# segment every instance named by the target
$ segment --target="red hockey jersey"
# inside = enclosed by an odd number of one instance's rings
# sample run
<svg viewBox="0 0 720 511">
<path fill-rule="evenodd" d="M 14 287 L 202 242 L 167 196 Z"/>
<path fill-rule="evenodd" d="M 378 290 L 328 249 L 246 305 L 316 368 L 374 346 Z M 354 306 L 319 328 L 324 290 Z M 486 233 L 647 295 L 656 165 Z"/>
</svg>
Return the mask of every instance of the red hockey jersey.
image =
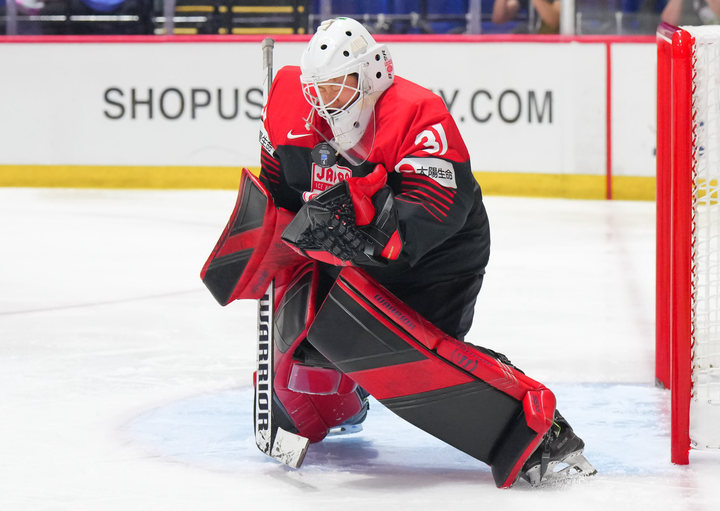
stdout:
<svg viewBox="0 0 720 511">
<path fill-rule="evenodd" d="M 277 205 L 297 212 L 308 197 L 350 176 L 359 177 L 367 175 L 380 163 L 388 172 L 388 183 L 395 195 L 403 247 L 401 257 L 382 268 L 364 268 L 384 286 L 421 285 L 484 273 L 489 256 L 490 234 L 480 188 L 471 171 L 468 152 L 455 122 L 440 97 L 428 90 L 397 76 L 392 86 L 384 92 L 375 107 L 375 139 L 366 161 L 355 167 L 341 156 L 335 165 L 327 169 L 313 162 L 311 150 L 323 140 L 313 129 L 307 129 L 305 123 L 312 109 L 303 96 L 300 81 L 300 68 L 292 66 L 279 70 L 273 83 L 264 115 L 263 129 L 261 133 L 262 153 L 261 179 L 272 194 Z M 326 121 L 315 114 L 312 125 L 328 139 L 333 137 Z"/>
</svg>

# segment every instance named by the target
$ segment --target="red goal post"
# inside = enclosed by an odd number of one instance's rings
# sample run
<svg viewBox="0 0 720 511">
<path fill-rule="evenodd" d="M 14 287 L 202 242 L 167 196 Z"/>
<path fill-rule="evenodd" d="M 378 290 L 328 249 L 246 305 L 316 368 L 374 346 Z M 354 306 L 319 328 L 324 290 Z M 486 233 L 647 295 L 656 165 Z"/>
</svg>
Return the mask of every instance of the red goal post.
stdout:
<svg viewBox="0 0 720 511">
<path fill-rule="evenodd" d="M 657 31 L 657 215 L 656 306 L 656 377 L 659 385 L 671 389 L 671 462 L 678 464 L 688 464 L 690 449 L 720 449 L 720 204 L 717 199 L 720 179 L 720 26 L 678 28 L 663 23 Z"/>
</svg>

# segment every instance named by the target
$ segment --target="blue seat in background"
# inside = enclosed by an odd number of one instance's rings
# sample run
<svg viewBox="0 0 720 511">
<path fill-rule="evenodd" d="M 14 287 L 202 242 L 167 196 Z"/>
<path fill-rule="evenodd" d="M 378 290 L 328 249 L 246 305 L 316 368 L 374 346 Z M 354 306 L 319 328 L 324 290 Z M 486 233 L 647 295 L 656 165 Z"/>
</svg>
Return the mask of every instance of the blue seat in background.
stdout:
<svg viewBox="0 0 720 511">
<path fill-rule="evenodd" d="M 481 30 L 481 34 L 500 34 L 525 33 L 529 32 L 529 0 L 519 0 L 520 4 L 520 9 L 515 19 L 501 24 L 492 23 L 492 14 L 495 0 L 481 0 L 482 17 Z"/>
<path fill-rule="evenodd" d="M 153 0 L 69 0 L 70 26 L 69 32 L 73 34 L 125 35 L 152 34 L 152 10 Z"/>
<path fill-rule="evenodd" d="M 469 7 L 469 2 L 465 0 L 395 0 L 393 14 L 409 14 L 413 12 L 421 15 L 422 23 L 421 27 L 414 27 L 407 33 L 431 33 L 440 34 L 465 32 L 467 25 L 466 17 Z"/>
<path fill-rule="evenodd" d="M 81 0 L 81 2 L 94 11 L 101 13 L 106 13 L 111 12 L 117 9 L 125 0 Z"/>
<path fill-rule="evenodd" d="M 375 32 L 398 33 L 463 33 L 466 28 L 465 16 L 468 10 L 468 0 L 362 0 L 358 1 L 344 0 L 332 0 L 332 17 L 346 15 L 355 17 Z M 312 5 L 313 13 L 320 14 L 320 0 L 313 0 Z M 378 18 L 380 14 L 387 15 L 386 24 L 382 26 L 378 24 Z M 411 19 L 411 12 L 419 15 L 414 23 Z M 368 20 L 362 19 L 365 14 L 370 15 Z"/>
</svg>

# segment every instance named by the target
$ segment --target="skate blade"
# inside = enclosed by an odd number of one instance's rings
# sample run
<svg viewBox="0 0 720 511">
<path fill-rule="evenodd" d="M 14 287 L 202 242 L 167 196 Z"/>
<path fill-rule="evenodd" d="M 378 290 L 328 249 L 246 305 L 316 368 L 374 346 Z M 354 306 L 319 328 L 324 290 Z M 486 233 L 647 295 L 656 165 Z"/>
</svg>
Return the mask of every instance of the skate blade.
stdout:
<svg viewBox="0 0 720 511">
<path fill-rule="evenodd" d="M 544 475 L 540 474 L 540 466 L 535 466 L 521 476 L 534 487 L 540 486 L 566 480 L 595 475 L 597 471 L 584 456 L 581 451 L 571 454 L 559 461 L 550 462 Z M 557 470 L 556 470 L 559 465 L 567 465 Z"/>
<path fill-rule="evenodd" d="M 358 433 L 363 431 L 363 427 L 360 423 L 356 425 L 347 425 L 335 427 L 330 429 L 327 436 L 331 436 L 333 437 L 337 436 L 341 436 Z"/>
</svg>

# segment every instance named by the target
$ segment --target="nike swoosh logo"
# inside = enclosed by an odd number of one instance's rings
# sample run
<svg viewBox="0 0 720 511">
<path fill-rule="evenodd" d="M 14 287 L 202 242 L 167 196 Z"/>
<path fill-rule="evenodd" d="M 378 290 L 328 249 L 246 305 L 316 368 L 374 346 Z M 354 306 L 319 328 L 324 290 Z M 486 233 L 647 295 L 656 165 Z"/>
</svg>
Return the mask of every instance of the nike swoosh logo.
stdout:
<svg viewBox="0 0 720 511">
<path fill-rule="evenodd" d="M 289 139 L 294 139 L 309 136 L 311 135 L 311 133 L 307 133 L 296 135 L 292 133 L 292 130 L 290 130 L 287 135 L 288 140 Z"/>
</svg>

